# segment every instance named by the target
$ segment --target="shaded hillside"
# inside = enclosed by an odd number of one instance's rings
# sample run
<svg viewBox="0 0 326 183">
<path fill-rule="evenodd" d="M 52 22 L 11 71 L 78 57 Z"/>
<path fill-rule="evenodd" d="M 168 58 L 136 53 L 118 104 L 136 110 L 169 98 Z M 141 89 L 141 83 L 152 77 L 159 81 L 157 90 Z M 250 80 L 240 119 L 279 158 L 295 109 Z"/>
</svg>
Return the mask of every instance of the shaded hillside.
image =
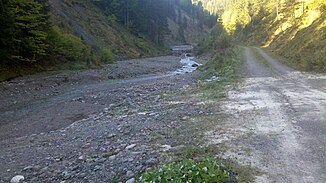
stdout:
<svg viewBox="0 0 326 183">
<path fill-rule="evenodd" d="M 183 10 L 177 11 L 176 9 L 176 14 L 180 13 L 180 15 L 178 19 L 168 18 L 168 25 L 169 29 L 171 32 L 165 38 L 164 42 L 165 44 L 170 46 L 174 45 L 187 43 L 188 44 L 196 44 L 200 42 L 207 37 L 208 34 L 210 29 L 207 25 L 202 24 L 198 18 L 195 18 L 188 14 Z"/>
<path fill-rule="evenodd" d="M 112 51 L 113 54 L 119 56 L 138 57 L 143 56 L 156 55 L 162 52 L 164 46 L 187 43 L 195 44 L 203 40 L 207 36 L 209 29 L 216 23 L 216 17 L 211 15 L 200 6 L 193 5 L 190 1 L 171 0 L 167 1 L 151 1 L 137 0 L 133 1 L 95 0 L 91 1 L 83 0 L 67 0 L 63 1 L 57 0 L 49 0 L 54 17 L 52 21 L 63 29 L 71 32 L 81 38 L 96 51 L 104 47 Z"/>
<path fill-rule="evenodd" d="M 0 81 L 23 75 L 30 74 L 41 71 L 71 69 L 81 69 L 97 67 L 110 63 L 118 59 L 159 55 L 168 53 L 168 46 L 181 43 L 195 43 L 201 40 L 206 36 L 208 27 L 212 27 L 216 21 L 216 17 L 211 15 L 200 6 L 193 5 L 191 0 L 159 0 L 155 1 L 139 0 L 90 0 L 47 0 L 43 1 L 29 0 L 11 0 L 0 3 L 0 18 L 1 22 L 0 37 Z"/>
<path fill-rule="evenodd" d="M 100 51 L 104 47 L 110 49 L 114 55 L 126 57 L 136 57 L 148 55 L 154 55 L 158 54 L 163 50 L 147 39 L 133 36 L 128 31 L 117 24 L 111 24 L 107 18 L 91 1 L 83 0 L 67 0 L 63 1 L 59 0 L 49 0 L 53 15 L 53 22 L 64 30 L 69 31 L 81 38 L 96 51 Z"/>
<path fill-rule="evenodd" d="M 123 0 L 119 1 L 115 0 L 93 0 L 93 2 L 107 17 L 111 22 L 119 24 L 130 31 L 134 35 L 141 37 L 145 35 L 157 44 L 164 44 L 165 46 L 169 46 L 182 43 L 196 43 L 202 40 L 207 35 L 208 27 L 211 28 L 216 22 L 216 16 L 211 15 L 209 12 L 204 10 L 203 7 L 193 4 L 191 0 L 158 0 L 154 1 L 142 0 L 132 0 L 134 1 Z"/>
</svg>

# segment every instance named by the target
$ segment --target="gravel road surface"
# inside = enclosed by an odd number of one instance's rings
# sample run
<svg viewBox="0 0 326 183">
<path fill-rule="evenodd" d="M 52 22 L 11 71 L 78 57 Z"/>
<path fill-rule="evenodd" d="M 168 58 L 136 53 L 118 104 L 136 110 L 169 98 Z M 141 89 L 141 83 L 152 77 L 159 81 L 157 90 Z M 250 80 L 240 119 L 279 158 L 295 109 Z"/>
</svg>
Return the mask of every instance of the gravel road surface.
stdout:
<svg viewBox="0 0 326 183">
<path fill-rule="evenodd" d="M 245 72 L 244 82 L 237 89 L 229 91 L 227 99 L 223 102 L 222 107 L 225 112 L 229 116 L 225 125 L 219 127 L 217 130 L 210 132 L 213 143 L 226 143 L 229 147 L 229 151 L 221 156 L 228 158 L 234 159 L 246 165 L 258 168 L 262 173 L 255 182 L 310 183 L 321 183 L 326 182 L 326 75 L 305 73 L 294 70 L 282 64 L 276 59 L 266 52 L 259 48 L 245 48 Z"/>
</svg>

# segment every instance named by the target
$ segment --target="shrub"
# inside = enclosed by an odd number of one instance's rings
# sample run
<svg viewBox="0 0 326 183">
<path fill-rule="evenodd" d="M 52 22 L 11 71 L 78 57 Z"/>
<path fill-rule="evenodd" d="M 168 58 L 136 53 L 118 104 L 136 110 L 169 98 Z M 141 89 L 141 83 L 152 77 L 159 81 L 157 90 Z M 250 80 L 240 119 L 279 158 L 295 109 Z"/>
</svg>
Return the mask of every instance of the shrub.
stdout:
<svg viewBox="0 0 326 183">
<path fill-rule="evenodd" d="M 142 175 L 141 182 L 146 183 L 172 182 L 177 183 L 181 183 L 186 182 L 190 183 L 194 182 L 195 183 L 199 182 L 214 183 L 220 183 L 229 182 L 230 178 L 230 174 L 225 167 L 216 160 L 217 159 L 208 158 L 203 161 L 198 163 L 193 160 L 189 159 L 184 160 L 178 163 L 171 163 L 163 166 L 157 171 L 148 171 Z"/>
<path fill-rule="evenodd" d="M 101 61 L 104 63 L 112 63 L 114 59 L 112 54 L 110 50 L 106 48 L 103 48 L 101 51 Z"/>
<path fill-rule="evenodd" d="M 49 37 L 49 41 L 51 46 L 50 50 L 52 51 L 51 55 L 55 57 L 63 57 L 66 61 L 82 62 L 86 63 L 90 60 L 89 57 L 91 54 L 91 49 L 85 44 L 83 42 L 80 38 L 72 34 L 62 32 L 58 27 L 53 27 L 50 33 Z"/>
<path fill-rule="evenodd" d="M 115 15 L 109 15 L 111 16 L 107 16 L 107 19 L 111 25 L 113 25 L 117 24 L 118 19 L 117 18 Z"/>
</svg>

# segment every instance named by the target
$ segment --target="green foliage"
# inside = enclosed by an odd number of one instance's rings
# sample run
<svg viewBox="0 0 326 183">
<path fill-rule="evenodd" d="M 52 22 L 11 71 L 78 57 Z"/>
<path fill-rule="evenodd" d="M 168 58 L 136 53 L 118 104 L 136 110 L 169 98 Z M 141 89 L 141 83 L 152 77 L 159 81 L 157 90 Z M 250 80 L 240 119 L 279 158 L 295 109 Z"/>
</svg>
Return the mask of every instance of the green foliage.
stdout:
<svg viewBox="0 0 326 183">
<path fill-rule="evenodd" d="M 231 79 L 236 78 L 236 74 L 238 73 L 238 70 L 236 66 L 240 64 L 239 62 L 241 61 L 239 57 L 240 57 L 239 50 L 236 48 L 231 48 L 221 51 L 217 51 L 212 59 L 204 65 L 201 69 L 206 70 L 206 78 L 213 76 L 226 77 L 224 78 Z"/>
<path fill-rule="evenodd" d="M 217 23 L 210 33 L 206 38 L 206 39 L 199 43 L 195 50 L 197 54 L 200 54 L 206 51 L 210 51 L 214 53 L 221 53 L 222 50 L 227 50 L 233 47 L 231 37 L 227 32 L 223 26 L 221 22 L 217 22 Z"/>
<path fill-rule="evenodd" d="M 111 63 L 115 60 L 114 59 L 113 56 L 111 52 L 108 48 L 103 48 L 101 51 L 101 61 L 104 63 L 108 63 L 106 64 Z"/>
<path fill-rule="evenodd" d="M 136 39 L 135 42 L 136 46 L 141 50 L 144 53 L 139 56 L 143 56 L 143 54 L 150 56 L 155 56 L 163 53 L 167 53 L 165 49 L 165 47 L 156 44 L 152 42 L 144 35 L 145 36 L 138 36 L 141 38 Z M 156 49 L 158 48 L 159 50 Z"/>
<path fill-rule="evenodd" d="M 212 77 L 216 77 L 220 78 L 216 81 L 212 81 L 201 85 L 201 89 L 205 96 L 212 98 L 219 98 L 224 97 L 225 93 L 225 87 L 230 84 L 235 83 L 240 78 L 241 72 L 242 58 L 242 53 L 240 48 L 233 45 L 230 36 L 223 27 L 221 23 L 218 23 L 211 32 L 211 33 L 205 41 L 205 42 L 201 44 L 201 48 L 199 49 L 210 50 L 214 54 L 210 60 L 205 64 L 199 68 L 203 72 L 200 79 L 211 79 Z"/>
<path fill-rule="evenodd" d="M 203 72 L 200 79 L 209 79 L 213 77 L 218 77 L 218 80 L 205 83 L 200 86 L 203 93 L 204 97 L 213 98 L 220 98 L 225 96 L 225 87 L 233 84 L 238 82 L 242 73 L 241 70 L 242 61 L 241 58 L 242 56 L 241 49 L 236 47 L 237 48 L 230 48 L 226 50 L 221 51 L 217 51 L 211 60 L 210 60 L 204 65 L 200 68 Z"/>
<path fill-rule="evenodd" d="M 181 11 L 186 11 L 193 19 L 197 18 L 201 27 L 204 24 L 211 27 L 215 24 L 216 20 L 216 16 L 212 16 L 209 12 L 203 10 L 202 6 L 197 6 L 193 4 L 191 0 L 158 0 L 154 1 L 142 0 L 135 0 L 131 1 L 127 0 L 96 0 L 98 1 L 93 1 L 108 17 L 112 17 L 116 18 L 116 21 L 127 28 L 136 35 L 141 34 L 145 34 L 150 37 L 151 40 L 157 43 L 162 43 L 165 35 L 169 34 L 170 31 L 168 27 L 168 18 L 175 20 L 178 15 L 177 23 L 184 29 L 188 26 L 188 21 L 186 17 L 181 17 Z"/>
<path fill-rule="evenodd" d="M 107 18 L 111 25 L 112 25 L 116 24 L 118 19 L 117 18 L 115 15 L 110 15 L 108 16 L 107 17 Z"/>
<path fill-rule="evenodd" d="M 212 29 L 209 39 L 208 37 L 208 44 L 207 42 L 209 48 L 211 48 L 215 50 L 222 50 L 230 48 L 232 46 L 231 42 L 231 38 L 230 35 L 228 35 L 226 31 L 222 25 L 223 24 L 219 23 Z"/>
<path fill-rule="evenodd" d="M 200 182 L 213 183 L 222 183 L 230 181 L 230 175 L 229 171 L 225 168 L 223 164 L 219 163 L 216 159 L 208 158 L 203 161 L 197 163 L 189 158 L 178 163 L 171 163 L 163 166 L 157 171 L 149 171 L 143 174 L 141 182 L 146 183 L 163 182 L 161 183 L 168 182 L 181 183 L 185 182 L 194 183 Z"/>
<path fill-rule="evenodd" d="M 0 31 L 0 58 L 3 63 L 4 60 L 17 61 L 26 61 L 31 62 L 36 61 L 46 55 L 47 46 L 46 42 L 48 34 L 48 30 L 49 24 L 47 10 L 45 5 L 47 1 L 27 0 L 7 0 L 5 1 L 1 1 L 0 6 L 0 20 L 1 24 Z"/>
<path fill-rule="evenodd" d="M 157 43 L 161 43 L 163 40 L 163 36 L 169 32 L 166 18 L 168 14 L 168 10 L 167 3 L 163 0 L 152 1 L 142 0 L 133 0 L 135 1 L 123 0 L 119 1 L 115 0 L 99 0 L 94 2 L 107 16 L 115 18 L 117 22 L 123 25 L 130 30 L 135 34 L 141 33 L 145 33 L 150 36 L 151 39 Z"/>
<path fill-rule="evenodd" d="M 82 40 L 78 37 L 75 36 L 71 34 L 62 32 L 58 27 L 53 27 L 49 35 L 49 41 L 51 57 L 54 59 L 62 59 L 71 62 L 83 62 L 89 64 L 90 64 L 92 59 L 91 54 L 91 48 L 84 44 Z"/>
<path fill-rule="evenodd" d="M 187 145 L 179 152 L 177 154 L 178 157 L 187 158 L 185 159 L 193 158 L 191 159 L 204 158 L 209 157 L 214 155 L 214 149 L 211 145 L 203 147 L 200 147 L 192 145 Z"/>
<path fill-rule="evenodd" d="M 223 26 L 234 39 L 242 44 L 259 45 L 266 47 L 270 50 L 283 57 L 286 63 L 297 68 L 305 70 L 326 71 L 326 61 L 325 53 L 326 47 L 325 24 L 326 16 L 325 12 L 326 0 L 272 0 L 234 0 L 230 1 L 220 0 L 201 0 L 204 7 L 210 11 L 219 13 Z"/>
</svg>

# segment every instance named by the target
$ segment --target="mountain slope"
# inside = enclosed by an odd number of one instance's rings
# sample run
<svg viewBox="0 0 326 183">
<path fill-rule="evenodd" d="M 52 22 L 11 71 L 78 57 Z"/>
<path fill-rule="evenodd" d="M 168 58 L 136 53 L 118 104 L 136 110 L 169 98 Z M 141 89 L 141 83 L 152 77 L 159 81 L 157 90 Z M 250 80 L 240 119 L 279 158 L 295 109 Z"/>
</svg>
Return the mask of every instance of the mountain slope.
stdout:
<svg viewBox="0 0 326 183">
<path fill-rule="evenodd" d="M 179 11 L 175 10 L 177 14 L 180 13 L 180 16 L 178 16 L 180 20 L 171 18 L 172 17 L 168 18 L 168 25 L 169 29 L 171 32 L 165 38 L 165 44 L 170 46 L 178 44 L 183 44 L 185 43 L 190 44 L 196 44 L 200 42 L 206 38 L 209 33 L 210 28 L 204 24 L 202 24 L 198 18 L 195 18 L 190 15 L 185 11 L 181 10 Z"/>
<path fill-rule="evenodd" d="M 201 0 L 204 7 L 214 13 L 218 13 L 224 27 L 233 38 L 242 44 L 253 45 L 260 45 L 287 59 L 285 62 L 299 69 L 320 71 L 325 72 L 326 68 L 326 1 L 322 0 L 277 0 L 273 1 L 265 0 L 235 0 L 231 1 L 219 0 Z"/>
<path fill-rule="evenodd" d="M 251 21 L 241 30 L 236 33 L 239 38 L 248 44 L 260 45 L 287 59 L 285 62 L 299 69 L 320 71 L 325 72 L 326 70 L 326 25 L 325 2 L 318 2 L 315 0 L 307 0 L 290 4 L 288 1 L 279 4 L 276 13 L 275 4 L 266 4 L 264 10 L 258 10 L 250 17 Z"/>
<path fill-rule="evenodd" d="M 63 29 L 67 30 L 81 38 L 96 51 L 99 51 L 103 47 L 108 47 L 112 52 L 114 54 L 118 56 L 137 57 L 145 55 L 154 55 L 160 53 L 161 49 L 156 45 L 147 39 L 139 38 L 132 35 L 125 29 L 118 25 L 112 25 L 104 15 L 91 1 L 83 0 L 67 0 L 63 1 L 59 0 L 51 0 L 49 1 L 52 11 L 54 24 L 59 26 Z"/>
<path fill-rule="evenodd" d="M 216 20 L 200 7 L 194 5 L 189 1 L 171 0 L 167 1 L 163 0 L 152 1 L 142 0 L 131 1 L 127 0 L 48 0 L 43 1 L 25 0 L 13 0 L 0 3 L 1 24 L 2 28 L 0 32 L 0 81 L 28 74 L 32 74 L 37 72 L 53 70 L 82 69 L 96 67 L 106 64 L 118 59 L 160 55 L 168 53 L 168 46 L 183 43 L 195 43 L 203 39 L 207 34 L 207 26 L 211 27 Z M 31 11 L 30 6 L 38 7 Z"/>
</svg>

